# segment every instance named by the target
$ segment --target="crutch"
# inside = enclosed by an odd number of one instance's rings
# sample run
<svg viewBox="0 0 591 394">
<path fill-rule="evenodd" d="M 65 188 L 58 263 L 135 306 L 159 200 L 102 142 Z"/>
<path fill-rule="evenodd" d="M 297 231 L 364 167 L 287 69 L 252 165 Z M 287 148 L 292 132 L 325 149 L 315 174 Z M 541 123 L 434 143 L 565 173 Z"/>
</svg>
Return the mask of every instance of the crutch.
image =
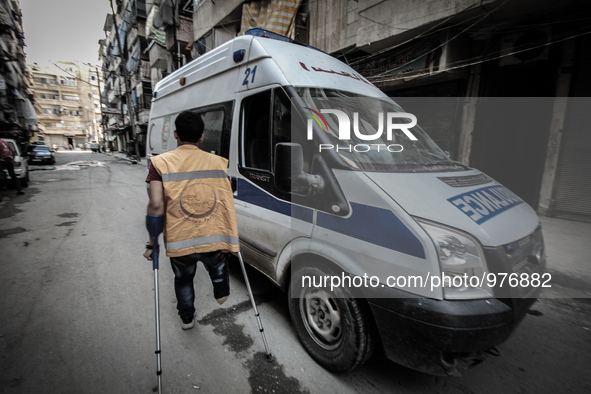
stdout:
<svg viewBox="0 0 591 394">
<path fill-rule="evenodd" d="M 262 323 L 251 288 L 245 267 L 242 257 L 241 252 L 237 252 L 237 256 L 239 260 L 245 281 L 246 285 L 253 308 L 258 322 L 259 330 L 261 333 L 264 344 L 266 351 L 267 362 L 271 362 L 274 360 L 273 356 L 270 351 L 264 331 Z"/>
<path fill-rule="evenodd" d="M 164 215 L 146 215 L 146 226 L 153 242 L 153 250 L 152 254 L 154 275 L 155 307 L 156 346 L 157 364 L 158 393 L 162 394 L 162 382 L 161 377 L 162 373 L 161 364 L 161 354 L 160 331 L 159 297 L 158 272 L 158 259 L 159 251 L 158 238 L 163 229 L 164 221 Z"/>
</svg>

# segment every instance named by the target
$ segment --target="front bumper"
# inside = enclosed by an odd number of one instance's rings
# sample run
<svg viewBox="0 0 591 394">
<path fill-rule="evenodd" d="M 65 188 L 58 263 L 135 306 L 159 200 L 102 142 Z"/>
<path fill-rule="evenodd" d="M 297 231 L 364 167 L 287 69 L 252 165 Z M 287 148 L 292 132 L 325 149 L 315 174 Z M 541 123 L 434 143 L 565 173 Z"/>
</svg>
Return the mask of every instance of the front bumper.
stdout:
<svg viewBox="0 0 591 394">
<path fill-rule="evenodd" d="M 393 361 L 417 370 L 436 375 L 461 375 L 462 371 L 483 360 L 487 351 L 506 341 L 535 299 L 508 300 L 490 299 L 475 300 L 441 301 L 423 298 L 390 298 L 368 300 L 374 316 L 386 356 Z"/>
<path fill-rule="evenodd" d="M 466 369 L 482 361 L 487 352 L 497 353 L 494 347 L 504 342 L 516 328 L 540 293 L 541 287 L 537 286 L 522 287 L 513 286 L 507 281 L 503 286 L 494 286 L 495 298 L 470 300 L 436 300 L 416 297 L 410 298 L 408 294 L 395 289 L 388 289 L 393 293 L 387 298 L 367 298 L 373 313 L 386 355 L 389 359 L 411 368 L 435 375 L 460 375 Z M 546 265 L 541 227 L 538 227 L 532 234 L 508 245 L 484 248 L 487 264 L 490 271 L 497 274 L 527 275 L 529 279 L 534 274 L 540 275 L 546 272 Z"/>
<path fill-rule="evenodd" d="M 53 159 L 54 160 L 52 156 L 47 156 L 49 157 L 37 157 L 29 158 L 29 162 L 32 163 L 42 163 L 40 164 L 49 163 L 49 164 L 53 163 Z"/>
</svg>

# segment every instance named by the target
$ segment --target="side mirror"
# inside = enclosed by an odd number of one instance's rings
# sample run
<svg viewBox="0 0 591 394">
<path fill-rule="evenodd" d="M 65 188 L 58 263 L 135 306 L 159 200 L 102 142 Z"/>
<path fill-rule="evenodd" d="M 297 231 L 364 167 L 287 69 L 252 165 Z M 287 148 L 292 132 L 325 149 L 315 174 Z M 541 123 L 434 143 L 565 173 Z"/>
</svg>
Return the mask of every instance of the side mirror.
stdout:
<svg viewBox="0 0 591 394">
<path fill-rule="evenodd" d="M 303 152 L 300 144 L 292 143 L 278 143 L 275 147 L 275 157 L 274 172 L 275 185 L 281 192 L 300 194 L 308 194 L 311 190 L 315 193 L 322 192 L 324 188 L 324 179 L 319 175 L 314 175 L 306 173 L 303 169 L 304 165 Z"/>
</svg>

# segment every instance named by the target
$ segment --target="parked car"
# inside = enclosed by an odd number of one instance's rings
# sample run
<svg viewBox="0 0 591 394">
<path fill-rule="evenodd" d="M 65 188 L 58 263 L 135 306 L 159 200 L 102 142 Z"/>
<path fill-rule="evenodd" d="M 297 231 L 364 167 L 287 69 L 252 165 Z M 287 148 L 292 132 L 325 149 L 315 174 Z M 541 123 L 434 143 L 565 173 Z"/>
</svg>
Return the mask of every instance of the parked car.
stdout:
<svg viewBox="0 0 591 394">
<path fill-rule="evenodd" d="M 22 154 L 19 146 L 14 139 L 2 138 L 18 153 L 14 159 L 14 168 L 15 174 L 21 183 L 22 187 L 28 187 L 29 178 L 28 163 L 25 159 Z M 9 179 L 9 175 L 7 170 L 4 170 L 7 179 Z"/>
<path fill-rule="evenodd" d="M 28 160 L 29 164 L 41 163 L 42 164 L 55 164 L 55 160 L 53 151 L 46 145 L 32 145 L 28 147 Z"/>
<path fill-rule="evenodd" d="M 92 152 L 95 152 L 100 153 L 100 145 L 97 143 L 90 143 L 90 148 Z"/>
</svg>

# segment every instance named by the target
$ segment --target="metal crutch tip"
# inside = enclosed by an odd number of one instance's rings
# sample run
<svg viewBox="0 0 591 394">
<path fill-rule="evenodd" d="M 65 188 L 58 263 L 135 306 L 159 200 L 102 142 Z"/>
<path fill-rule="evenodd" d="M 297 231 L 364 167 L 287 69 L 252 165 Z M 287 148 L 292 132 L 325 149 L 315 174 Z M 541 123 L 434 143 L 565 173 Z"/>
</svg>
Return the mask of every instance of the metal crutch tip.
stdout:
<svg viewBox="0 0 591 394">
<path fill-rule="evenodd" d="M 267 360 L 267 362 L 272 363 L 274 360 L 274 358 L 272 354 L 270 353 L 269 352 L 266 356 Z"/>
</svg>

